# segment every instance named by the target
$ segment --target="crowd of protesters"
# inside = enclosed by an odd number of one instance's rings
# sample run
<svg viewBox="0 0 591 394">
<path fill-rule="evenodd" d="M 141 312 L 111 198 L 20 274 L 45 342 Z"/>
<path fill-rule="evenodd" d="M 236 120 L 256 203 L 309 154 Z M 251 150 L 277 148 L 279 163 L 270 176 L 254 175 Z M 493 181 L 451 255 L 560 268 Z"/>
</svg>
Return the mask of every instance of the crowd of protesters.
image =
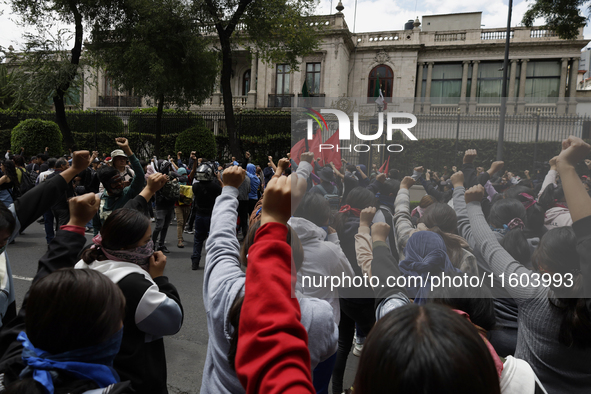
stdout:
<svg viewBox="0 0 591 394">
<path fill-rule="evenodd" d="M 445 393 L 587 393 L 591 387 L 591 241 L 590 145 L 573 136 L 562 143 L 562 153 L 548 161 L 548 170 L 522 171 L 523 177 L 504 170 L 504 162 L 493 162 L 489 169 L 473 166 L 478 151 L 466 150 L 462 166 L 438 173 L 419 166 L 409 175 L 394 169 L 385 172 L 359 164 L 321 162 L 311 151 L 256 166 L 248 151 L 240 162 L 233 157 L 225 164 L 191 151 L 189 157 L 137 159 L 125 138 L 117 138 L 111 155 L 80 151 L 53 158 L 47 151 L 26 162 L 22 150 L 17 156 L 8 151 L 0 169 L 0 284 L 0 393 L 167 393 L 167 376 L 164 337 L 179 332 L 184 316 L 180 295 L 165 275 L 167 230 L 176 215 L 177 248 L 184 248 L 186 234 L 193 234 L 192 270 L 204 269 L 203 297 L 209 335 L 201 393 L 327 393 L 332 382 L 332 393 L 440 392 Z M 6 246 L 37 220 L 44 222 L 48 249 L 18 312 Z M 371 278 L 384 285 L 391 277 L 421 277 L 422 281 L 384 286 L 365 281 L 359 286 L 311 286 L 303 279 L 313 277 Z M 432 286 L 434 276 L 491 278 L 484 286 Z M 344 387 L 344 376 L 351 349 L 360 359 L 353 387 Z M 411 209 L 410 188 L 421 184 L 427 194 Z M 579 162 L 585 162 L 586 174 L 576 172 Z M 507 283 L 511 274 L 525 280 Z M 84 233 L 94 234 L 88 246 Z M 544 286 L 540 277 L 551 278 Z"/>
</svg>

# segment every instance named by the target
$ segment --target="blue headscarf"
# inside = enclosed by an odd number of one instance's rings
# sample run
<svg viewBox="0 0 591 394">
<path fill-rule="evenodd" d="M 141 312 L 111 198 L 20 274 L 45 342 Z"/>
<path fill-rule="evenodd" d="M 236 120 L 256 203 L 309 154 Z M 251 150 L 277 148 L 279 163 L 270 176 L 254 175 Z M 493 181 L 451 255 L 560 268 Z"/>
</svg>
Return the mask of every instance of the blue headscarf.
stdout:
<svg viewBox="0 0 591 394">
<path fill-rule="evenodd" d="M 413 234 L 408 240 L 404 251 L 406 258 L 398 264 L 401 272 L 407 279 L 411 276 L 419 276 L 423 278 L 423 286 L 413 287 L 409 287 L 407 282 L 407 290 L 409 298 L 414 298 L 415 303 L 421 305 L 425 303 L 429 293 L 431 278 L 434 275 L 439 275 L 443 272 L 448 273 L 460 273 L 462 272 L 453 266 L 448 256 L 445 244 L 442 237 L 438 234 L 430 231 L 420 231 Z"/>
<path fill-rule="evenodd" d="M 23 330 L 16 339 L 23 344 L 22 358 L 26 367 L 19 376 L 23 378 L 32 372 L 34 380 L 40 383 L 49 394 L 54 394 L 53 377 L 56 370 L 63 370 L 82 380 L 93 380 L 101 389 L 120 381 L 119 375 L 112 367 L 113 361 L 120 348 L 123 332 L 123 327 L 104 343 L 81 349 L 77 349 L 54 355 L 34 347 Z"/>
</svg>

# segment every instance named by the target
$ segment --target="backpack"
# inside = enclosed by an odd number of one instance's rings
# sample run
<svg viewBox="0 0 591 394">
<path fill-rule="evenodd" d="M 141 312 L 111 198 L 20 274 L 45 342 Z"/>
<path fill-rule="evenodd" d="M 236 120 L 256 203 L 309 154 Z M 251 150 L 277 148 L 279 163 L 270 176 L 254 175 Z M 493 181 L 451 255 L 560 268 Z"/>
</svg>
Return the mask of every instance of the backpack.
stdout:
<svg viewBox="0 0 591 394">
<path fill-rule="evenodd" d="M 335 185 L 333 190 L 333 194 L 329 194 L 324 188 L 321 184 L 317 184 L 318 188 L 322 191 L 324 198 L 328 201 L 330 208 L 331 213 L 335 213 L 339 211 L 340 207 L 340 197 L 338 194 L 338 190 Z"/>
<path fill-rule="evenodd" d="M 157 192 L 156 197 L 157 202 L 175 202 L 179 200 L 180 196 L 180 185 L 177 179 L 171 179 Z"/>
<path fill-rule="evenodd" d="M 35 185 L 38 177 L 40 175 L 34 170 L 30 172 L 32 173 L 28 173 L 28 176 L 33 185 Z"/>
<path fill-rule="evenodd" d="M 20 171 L 21 175 L 20 194 L 23 195 L 28 191 L 32 189 L 35 185 L 34 181 L 32 181 L 29 175 L 26 170 L 23 170 L 17 167 L 17 171 Z"/>
</svg>

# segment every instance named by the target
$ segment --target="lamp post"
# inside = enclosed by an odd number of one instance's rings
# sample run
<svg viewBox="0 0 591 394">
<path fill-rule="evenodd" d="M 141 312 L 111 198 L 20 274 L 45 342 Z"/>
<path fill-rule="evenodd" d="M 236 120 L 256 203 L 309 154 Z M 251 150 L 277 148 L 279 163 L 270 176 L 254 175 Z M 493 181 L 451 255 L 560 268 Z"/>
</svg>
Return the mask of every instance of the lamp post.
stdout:
<svg viewBox="0 0 591 394">
<path fill-rule="evenodd" d="M 539 133 L 540 118 L 541 114 L 541 110 L 539 107 L 537 110 L 537 116 L 536 133 L 534 149 L 533 169 L 535 169 L 535 165 L 537 157 L 537 148 Z"/>
<path fill-rule="evenodd" d="M 500 114 L 499 130 L 496 161 L 501 161 L 503 158 L 503 146 L 505 122 L 507 94 L 507 87 L 509 55 L 509 51 L 511 27 L 512 0 L 509 0 L 507 26 L 503 69 L 502 88 L 502 92 Z"/>
<path fill-rule="evenodd" d="M 460 121 L 460 117 L 461 109 L 458 105 L 457 112 L 457 118 L 456 137 L 456 144 L 455 146 L 456 156 L 458 156 L 458 149 L 459 137 Z"/>
</svg>

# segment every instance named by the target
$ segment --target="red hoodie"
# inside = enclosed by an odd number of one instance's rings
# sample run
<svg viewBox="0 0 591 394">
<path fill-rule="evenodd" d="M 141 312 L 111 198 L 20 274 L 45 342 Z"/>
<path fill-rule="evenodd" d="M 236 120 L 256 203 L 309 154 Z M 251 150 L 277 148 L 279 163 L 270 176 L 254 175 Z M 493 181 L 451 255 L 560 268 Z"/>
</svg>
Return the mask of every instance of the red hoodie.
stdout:
<svg viewBox="0 0 591 394">
<path fill-rule="evenodd" d="M 268 223 L 257 231 L 254 244 L 249 248 L 248 266 L 245 285 L 245 295 L 240 318 L 238 347 L 235 362 L 237 374 L 247 394 L 257 394 L 316 393 L 312 384 L 310 366 L 310 357 L 307 345 L 307 332 L 300 322 L 300 307 L 297 299 L 291 297 L 292 276 L 291 263 L 291 247 L 286 243 L 287 226 L 277 223 Z"/>
</svg>

